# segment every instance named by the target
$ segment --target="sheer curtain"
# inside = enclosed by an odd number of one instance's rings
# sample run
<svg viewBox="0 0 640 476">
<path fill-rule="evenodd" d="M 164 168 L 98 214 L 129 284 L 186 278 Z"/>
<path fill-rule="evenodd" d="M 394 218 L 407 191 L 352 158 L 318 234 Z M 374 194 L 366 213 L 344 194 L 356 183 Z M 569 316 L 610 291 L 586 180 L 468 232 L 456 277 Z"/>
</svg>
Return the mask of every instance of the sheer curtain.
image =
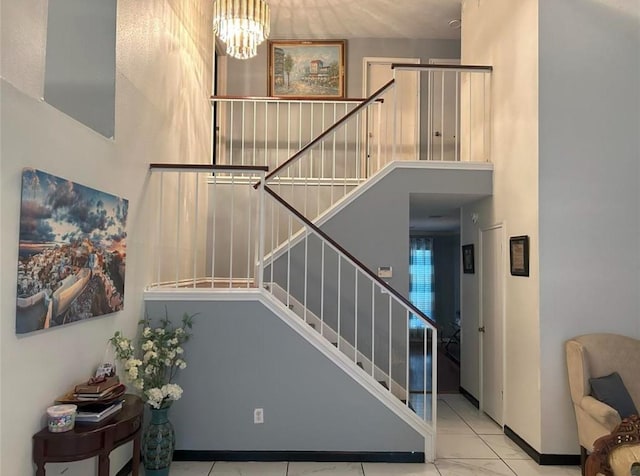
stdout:
<svg viewBox="0 0 640 476">
<path fill-rule="evenodd" d="M 433 305 L 433 264 L 432 239 L 424 237 L 410 237 L 410 289 L 409 298 L 411 302 L 427 316 L 432 317 Z M 411 314 L 409 324 L 411 329 L 423 328 L 422 320 Z"/>
</svg>

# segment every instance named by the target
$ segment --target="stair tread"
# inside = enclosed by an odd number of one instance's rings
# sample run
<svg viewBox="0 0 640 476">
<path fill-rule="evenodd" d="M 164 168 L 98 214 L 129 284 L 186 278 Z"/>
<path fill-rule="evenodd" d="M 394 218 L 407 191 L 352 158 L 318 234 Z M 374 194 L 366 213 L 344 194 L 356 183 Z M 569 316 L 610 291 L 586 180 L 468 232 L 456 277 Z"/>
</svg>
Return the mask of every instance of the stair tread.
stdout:
<svg viewBox="0 0 640 476">
<path fill-rule="evenodd" d="M 383 380 L 379 380 L 378 382 L 384 387 L 388 390 L 389 390 L 389 388 L 387 382 Z"/>
</svg>

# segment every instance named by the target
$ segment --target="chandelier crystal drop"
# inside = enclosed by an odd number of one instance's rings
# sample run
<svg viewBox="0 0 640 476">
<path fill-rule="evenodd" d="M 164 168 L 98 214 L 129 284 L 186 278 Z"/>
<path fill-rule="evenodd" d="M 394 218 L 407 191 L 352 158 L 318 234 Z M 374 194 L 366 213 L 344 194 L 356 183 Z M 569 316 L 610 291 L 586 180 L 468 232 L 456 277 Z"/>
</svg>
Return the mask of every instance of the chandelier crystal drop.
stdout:
<svg viewBox="0 0 640 476">
<path fill-rule="evenodd" d="M 214 7 L 214 15 L 213 26 L 215 34 L 226 44 L 226 51 L 228 55 L 238 59 L 246 59 L 256 56 L 258 46 L 269 37 L 270 29 L 270 9 L 265 0 L 216 0 Z"/>
</svg>

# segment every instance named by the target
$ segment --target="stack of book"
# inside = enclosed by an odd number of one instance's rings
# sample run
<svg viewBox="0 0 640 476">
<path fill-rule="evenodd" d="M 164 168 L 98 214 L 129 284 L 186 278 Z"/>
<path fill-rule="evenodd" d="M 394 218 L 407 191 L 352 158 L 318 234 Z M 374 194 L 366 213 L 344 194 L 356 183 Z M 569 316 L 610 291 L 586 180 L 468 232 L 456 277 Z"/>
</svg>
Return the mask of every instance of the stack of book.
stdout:
<svg viewBox="0 0 640 476">
<path fill-rule="evenodd" d="M 95 423 L 100 422 L 115 414 L 121 410 L 123 406 L 123 400 L 116 400 L 108 404 L 103 404 L 97 403 L 85 405 L 78 408 L 75 420 L 78 423 Z"/>
<path fill-rule="evenodd" d="M 77 400 L 92 401 L 97 401 L 108 398 L 112 394 L 120 390 L 121 385 L 118 376 L 111 376 L 99 382 L 89 381 L 75 386 L 73 395 Z"/>
<path fill-rule="evenodd" d="M 92 380 L 75 386 L 72 397 L 76 400 L 79 407 L 76 416 L 76 422 L 83 423 L 94 423 L 102 421 L 113 415 L 122 409 L 123 404 L 123 400 L 119 398 L 124 392 L 124 385 L 120 384 L 119 378 L 115 376 L 98 381 Z"/>
</svg>

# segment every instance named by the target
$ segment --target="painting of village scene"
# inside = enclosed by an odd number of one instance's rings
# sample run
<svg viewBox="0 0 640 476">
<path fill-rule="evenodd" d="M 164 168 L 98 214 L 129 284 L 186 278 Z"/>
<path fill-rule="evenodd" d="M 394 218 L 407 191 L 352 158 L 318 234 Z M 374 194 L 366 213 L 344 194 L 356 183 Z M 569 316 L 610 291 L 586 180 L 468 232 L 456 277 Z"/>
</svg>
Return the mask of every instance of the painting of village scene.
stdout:
<svg viewBox="0 0 640 476">
<path fill-rule="evenodd" d="M 335 41 L 269 41 L 269 96 L 294 97 L 305 98 L 312 97 L 343 98 L 345 94 L 345 40 Z"/>
<path fill-rule="evenodd" d="M 121 310 L 124 304 L 124 285 L 125 281 L 127 200 L 33 169 L 24 169 L 22 177 L 22 191 L 17 281 L 16 333 L 21 334 L 83 320 Z"/>
</svg>

